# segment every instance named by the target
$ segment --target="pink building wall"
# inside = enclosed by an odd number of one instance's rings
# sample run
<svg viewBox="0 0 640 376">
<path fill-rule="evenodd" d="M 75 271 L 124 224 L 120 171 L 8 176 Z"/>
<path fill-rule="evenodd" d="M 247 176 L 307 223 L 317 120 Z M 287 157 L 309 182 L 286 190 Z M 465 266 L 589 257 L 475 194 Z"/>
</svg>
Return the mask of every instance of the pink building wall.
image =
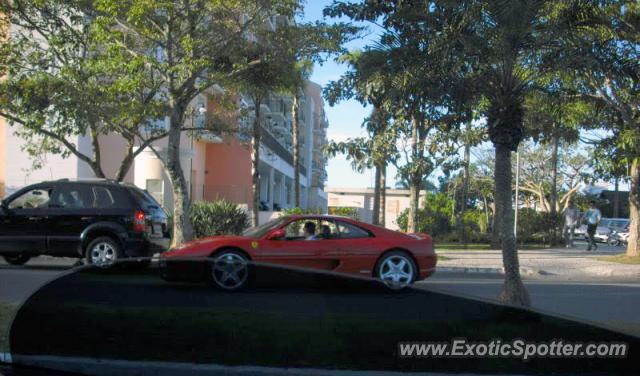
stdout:
<svg viewBox="0 0 640 376">
<path fill-rule="evenodd" d="M 207 143 L 206 148 L 205 173 L 205 185 L 204 200 L 209 201 L 213 201 L 217 199 L 223 199 L 237 203 L 248 203 L 250 210 L 252 207 L 251 198 L 251 164 L 250 153 L 247 147 L 241 144 L 238 140 L 233 137 L 227 137 L 223 143 Z"/>
</svg>

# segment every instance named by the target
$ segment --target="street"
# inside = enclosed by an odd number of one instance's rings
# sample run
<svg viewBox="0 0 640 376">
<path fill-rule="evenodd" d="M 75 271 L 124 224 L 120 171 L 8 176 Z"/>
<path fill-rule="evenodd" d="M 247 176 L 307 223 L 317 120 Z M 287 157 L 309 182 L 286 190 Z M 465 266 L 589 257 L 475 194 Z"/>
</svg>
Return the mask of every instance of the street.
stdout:
<svg viewBox="0 0 640 376">
<path fill-rule="evenodd" d="M 624 333 L 640 336 L 640 321 L 637 314 L 638 303 L 640 299 L 640 282 L 625 280 L 564 280 L 554 276 L 537 276 L 533 278 L 525 278 L 525 283 L 530 294 L 533 308 L 542 312 L 571 317 L 615 329 Z M 0 262 L 0 302 L 19 303 L 35 292 L 37 288 L 68 271 L 76 260 L 41 257 L 31 261 L 26 267 L 13 267 Z M 502 285 L 502 276 L 498 274 L 437 272 L 434 276 L 425 281 L 415 284 L 418 288 L 468 297 L 495 300 Z M 158 285 L 166 283 L 157 278 Z"/>
</svg>

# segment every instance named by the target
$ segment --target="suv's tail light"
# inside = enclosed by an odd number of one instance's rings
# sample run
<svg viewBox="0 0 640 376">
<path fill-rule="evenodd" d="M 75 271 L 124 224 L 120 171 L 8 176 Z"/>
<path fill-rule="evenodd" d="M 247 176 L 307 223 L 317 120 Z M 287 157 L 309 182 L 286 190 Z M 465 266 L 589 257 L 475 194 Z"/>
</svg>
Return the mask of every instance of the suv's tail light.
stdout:
<svg viewBox="0 0 640 376">
<path fill-rule="evenodd" d="M 134 213 L 133 230 L 135 232 L 145 232 L 146 230 L 145 220 L 146 218 L 144 211 L 139 210 Z"/>
</svg>

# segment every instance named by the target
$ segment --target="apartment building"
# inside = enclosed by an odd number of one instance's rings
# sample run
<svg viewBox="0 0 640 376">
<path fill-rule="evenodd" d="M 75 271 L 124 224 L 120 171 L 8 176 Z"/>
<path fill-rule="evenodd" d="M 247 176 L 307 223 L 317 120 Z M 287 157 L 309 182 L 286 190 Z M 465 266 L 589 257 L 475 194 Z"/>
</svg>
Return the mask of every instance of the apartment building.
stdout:
<svg viewBox="0 0 640 376">
<path fill-rule="evenodd" d="M 201 131 L 196 135 L 184 132 L 180 149 L 181 162 L 193 201 L 225 199 L 252 210 L 249 138 L 249 131 L 254 119 L 248 116 L 238 120 L 238 132 L 224 137 Z M 291 96 L 271 95 L 262 106 L 263 127 L 259 169 L 260 175 L 262 217 L 271 217 L 271 212 L 294 206 L 294 185 L 292 139 Z M 326 143 L 326 130 L 328 123 L 325 115 L 320 86 L 308 81 L 300 101 L 301 207 L 326 210 L 327 202 L 324 186 L 326 179 L 326 161 L 321 150 Z M 16 125 L 10 126 L 0 119 L 0 195 L 4 196 L 26 185 L 45 180 L 64 178 L 91 178 L 95 175 L 85 163 L 74 156 L 63 158 L 58 155 L 40 155 L 41 169 L 33 169 L 33 160 L 23 151 L 24 140 L 14 134 Z M 159 200 L 168 210 L 172 210 L 173 202 L 170 181 L 164 171 L 161 160 L 150 148 L 137 156 L 125 180 L 147 190 Z M 107 176 L 114 176 L 124 154 L 126 144 L 116 135 L 109 135 L 99 138 L 102 154 L 102 166 Z M 204 126 L 206 114 L 215 107 L 215 103 L 201 95 L 192 104 L 193 110 L 186 120 L 192 126 Z M 71 140 L 83 153 L 89 154 L 93 151 L 90 139 L 85 136 L 79 136 Z M 167 139 L 155 142 L 154 149 L 162 156 L 167 150 Z M 238 104 L 243 107 L 253 106 L 249 100 L 241 97 Z"/>
</svg>

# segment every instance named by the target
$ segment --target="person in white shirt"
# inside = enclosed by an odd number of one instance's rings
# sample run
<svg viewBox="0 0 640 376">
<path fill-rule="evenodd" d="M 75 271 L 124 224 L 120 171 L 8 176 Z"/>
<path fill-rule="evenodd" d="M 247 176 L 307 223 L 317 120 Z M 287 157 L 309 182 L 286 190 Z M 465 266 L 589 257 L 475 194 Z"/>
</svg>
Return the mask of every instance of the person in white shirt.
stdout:
<svg viewBox="0 0 640 376">
<path fill-rule="evenodd" d="M 575 229 L 578 222 L 579 217 L 579 213 L 578 209 L 574 206 L 573 201 L 569 201 L 568 206 L 564 209 L 562 213 L 563 221 L 563 228 L 562 232 L 565 240 L 566 247 L 569 248 L 574 246 L 573 242 L 574 234 Z"/>
<path fill-rule="evenodd" d="M 591 200 L 591 205 L 589 209 L 585 213 L 583 217 L 587 224 L 588 246 L 586 251 L 591 251 L 593 247 L 594 252 L 597 250 L 597 246 L 594 235 L 599 224 L 601 220 L 601 214 L 600 210 L 596 206 L 596 202 Z"/>
</svg>

